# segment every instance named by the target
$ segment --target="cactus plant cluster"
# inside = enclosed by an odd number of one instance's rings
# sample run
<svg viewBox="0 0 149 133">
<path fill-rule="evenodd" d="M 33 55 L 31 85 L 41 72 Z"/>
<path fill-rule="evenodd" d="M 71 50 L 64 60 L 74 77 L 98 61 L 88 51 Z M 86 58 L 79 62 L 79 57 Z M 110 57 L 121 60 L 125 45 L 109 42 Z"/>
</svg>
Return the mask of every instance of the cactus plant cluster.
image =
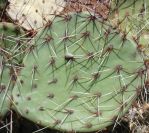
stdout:
<svg viewBox="0 0 149 133">
<path fill-rule="evenodd" d="M 129 4 L 127 0 L 120 1 L 118 0 L 113 0 L 110 7 L 104 6 L 109 9 L 108 13 L 105 18 L 103 13 L 99 15 L 97 11 L 89 10 L 86 6 L 85 11 L 72 10 L 73 12 L 64 12 L 57 16 L 54 12 L 55 8 L 50 12 L 47 6 L 51 6 L 50 4 L 58 1 L 50 0 L 48 4 L 47 1 L 39 0 L 35 2 L 31 0 L 27 1 L 9 0 L 10 4 L 6 12 L 11 16 L 13 20 L 17 20 L 17 23 L 27 30 L 36 29 L 41 28 L 34 37 L 27 36 L 24 30 L 17 25 L 6 22 L 0 22 L 0 107 L 0 117 L 4 116 L 9 110 L 13 110 L 17 112 L 22 116 L 42 126 L 69 132 L 89 132 L 103 129 L 113 123 L 117 123 L 118 119 L 122 117 L 128 110 L 143 89 L 147 79 L 147 73 L 149 69 L 149 61 L 143 43 L 146 41 L 141 41 L 142 34 L 140 34 L 139 39 L 131 36 L 133 32 L 140 30 L 130 26 L 135 23 L 131 17 L 131 21 L 121 20 L 119 17 L 118 20 L 113 20 L 112 17 L 115 12 L 119 12 L 119 16 L 126 18 L 124 9 L 132 10 L 136 9 L 134 5 L 140 6 L 138 1 L 131 0 Z M 62 1 L 63 5 L 61 8 L 57 9 L 57 13 L 61 11 L 66 2 Z M 137 26 L 141 25 L 141 28 L 143 28 L 141 23 L 137 21 Z M 51 14 L 55 17 L 51 21 L 51 18 Z M 35 13 L 37 17 L 31 17 Z M 33 2 L 35 6 L 30 7 Z M 128 25 L 124 24 L 128 21 Z M 32 14 L 27 14 L 31 12 Z M 35 24 L 35 19 L 37 19 Z"/>
</svg>

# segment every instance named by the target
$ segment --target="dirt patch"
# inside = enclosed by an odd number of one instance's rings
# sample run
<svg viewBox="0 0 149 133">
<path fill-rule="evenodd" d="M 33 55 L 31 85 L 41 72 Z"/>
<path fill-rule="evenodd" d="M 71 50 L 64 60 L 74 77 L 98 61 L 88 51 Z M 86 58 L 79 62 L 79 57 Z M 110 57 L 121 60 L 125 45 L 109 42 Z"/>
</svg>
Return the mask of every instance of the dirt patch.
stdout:
<svg viewBox="0 0 149 133">
<path fill-rule="evenodd" d="M 92 12 L 104 18 L 105 19 L 107 18 L 109 11 L 109 4 L 107 3 L 110 3 L 106 0 L 104 1 L 90 0 L 67 0 L 67 2 L 66 6 L 63 11 L 62 13 L 76 12 L 80 12 L 85 11 Z"/>
</svg>

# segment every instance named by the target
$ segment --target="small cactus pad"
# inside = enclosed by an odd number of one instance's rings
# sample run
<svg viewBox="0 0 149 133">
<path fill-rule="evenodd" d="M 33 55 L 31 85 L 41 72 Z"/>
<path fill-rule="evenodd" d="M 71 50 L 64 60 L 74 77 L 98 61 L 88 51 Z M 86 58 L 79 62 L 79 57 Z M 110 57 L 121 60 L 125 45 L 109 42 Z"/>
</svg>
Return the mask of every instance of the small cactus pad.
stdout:
<svg viewBox="0 0 149 133">
<path fill-rule="evenodd" d="M 54 18 L 54 16 L 62 11 L 65 5 L 65 1 L 63 0 L 8 0 L 10 3 L 7 9 L 7 12 L 10 17 L 15 21 L 25 28 L 25 29 L 29 30 L 36 29 L 40 28 Z"/>
<path fill-rule="evenodd" d="M 149 31 L 148 33 L 149 27 L 148 29 L 149 25 L 148 23 L 149 17 L 149 1 L 147 0 L 113 0 L 111 6 L 111 12 L 113 15 L 111 17 L 112 22 L 115 26 L 115 27 L 127 32 L 128 32 L 128 34 L 132 36 L 141 37 L 141 43 L 147 43 L 149 40 Z"/>
<path fill-rule="evenodd" d="M 85 13 L 81 13 L 71 14 L 55 18 L 53 22 L 48 25 L 36 36 L 35 43 L 34 42 L 30 45 L 30 49 L 24 60 L 24 67 L 20 73 L 15 87 L 13 91 L 13 97 L 15 105 L 14 109 L 20 112 L 22 116 L 44 126 L 60 130 L 67 131 L 89 132 L 102 129 L 118 120 L 128 109 L 143 86 L 146 68 L 144 64 L 143 53 L 139 49 L 137 44 L 131 40 L 127 40 L 125 34 L 120 33 L 111 27 L 108 22 L 105 21 L 92 14 L 83 12 Z"/>
<path fill-rule="evenodd" d="M 18 44 L 21 42 L 21 34 L 23 38 L 23 36 L 24 32 L 18 27 L 13 24 L 5 22 L 1 22 L 0 25 L 0 117 L 4 116 L 10 107 L 11 92 L 14 85 L 15 80 L 14 72 L 18 66 L 23 57 L 22 58 L 22 53 L 20 49 L 22 49 L 22 46 Z"/>
<path fill-rule="evenodd" d="M 12 80 L 10 74 L 10 72 L 7 66 L 8 64 L 7 65 L 4 61 L 4 59 L 1 55 L 0 58 L 0 119 L 8 112 L 10 107 L 10 101 L 11 97 L 10 93 L 11 94 L 10 92 L 13 90 L 11 90 L 12 88 Z"/>
</svg>

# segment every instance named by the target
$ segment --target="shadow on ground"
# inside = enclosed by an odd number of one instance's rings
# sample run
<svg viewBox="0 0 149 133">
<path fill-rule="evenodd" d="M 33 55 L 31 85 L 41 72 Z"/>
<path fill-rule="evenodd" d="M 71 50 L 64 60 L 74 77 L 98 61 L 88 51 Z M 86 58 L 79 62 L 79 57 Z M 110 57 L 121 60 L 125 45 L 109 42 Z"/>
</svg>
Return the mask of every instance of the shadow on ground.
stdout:
<svg viewBox="0 0 149 133">
<path fill-rule="evenodd" d="M 6 126 L 6 124 L 8 124 L 11 120 L 11 116 L 9 112 L 6 117 L 0 122 L 0 133 L 32 133 L 42 128 L 44 128 L 38 125 L 37 125 L 30 121 L 26 119 L 21 117 L 14 112 L 13 111 L 12 119 L 13 123 L 12 125 L 12 129 L 11 126 L 10 125 Z M 112 132 L 113 126 L 113 125 L 109 127 L 108 128 L 106 131 L 100 131 L 102 132 L 95 131 L 97 132 L 91 132 L 94 133 L 130 133 L 128 123 L 124 122 L 121 122 L 119 126 L 118 124 Z M 54 130 L 48 129 L 44 129 L 44 130 L 36 132 L 37 133 L 65 133 L 63 132 L 62 132 Z M 10 131 L 11 128 L 12 130 Z M 71 133 L 70 131 L 69 133 Z"/>
</svg>

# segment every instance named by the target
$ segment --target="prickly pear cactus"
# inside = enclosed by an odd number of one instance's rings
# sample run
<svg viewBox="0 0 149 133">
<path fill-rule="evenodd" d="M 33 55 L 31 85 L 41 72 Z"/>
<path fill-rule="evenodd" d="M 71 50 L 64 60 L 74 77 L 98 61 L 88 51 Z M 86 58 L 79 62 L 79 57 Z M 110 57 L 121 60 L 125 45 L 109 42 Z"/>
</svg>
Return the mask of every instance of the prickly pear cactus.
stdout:
<svg viewBox="0 0 149 133">
<path fill-rule="evenodd" d="M 114 24 L 115 28 L 119 28 L 120 30 L 124 31 L 132 37 L 133 36 L 140 39 L 140 43 L 147 44 L 149 40 L 149 36 L 148 29 L 149 31 L 148 25 L 149 7 L 149 1 L 147 0 L 113 0 L 111 3 L 111 14 L 113 14 L 111 17 L 112 23 Z"/>
<path fill-rule="evenodd" d="M 12 87 L 12 81 L 9 70 L 7 65 L 9 64 L 6 65 L 6 62 L 4 62 L 4 59 L 1 55 L 0 57 L 0 120 L 9 110 L 10 106 L 10 102 L 11 96 L 10 96 L 12 89 L 11 91 Z"/>
<path fill-rule="evenodd" d="M 132 41 L 126 39 L 125 35 L 115 30 L 107 23 L 95 16 L 88 13 L 72 14 L 61 17 L 56 17 L 54 21 L 46 27 L 36 36 L 35 43 L 31 42 L 28 53 L 24 59 L 24 67 L 20 73 L 15 87 L 13 91 L 14 109 L 20 112 L 22 116 L 44 126 L 60 130 L 69 131 L 88 132 L 102 129 L 118 120 L 127 110 L 134 100 L 144 84 L 144 77 L 146 69 L 144 63 L 143 54 L 139 49 L 138 44 Z"/>
<path fill-rule="evenodd" d="M 21 42 L 21 35 L 22 37 L 24 36 L 25 38 L 23 30 L 17 26 L 16 26 L 13 24 L 5 22 L 1 22 L 0 25 L 0 117 L 4 116 L 8 111 L 10 109 L 11 101 L 11 92 L 15 82 L 16 78 L 16 69 L 20 66 L 18 66 L 19 64 L 22 60 L 22 51 L 21 53 L 22 46 L 18 44 Z"/>
<path fill-rule="evenodd" d="M 42 27 L 54 18 L 55 15 L 60 13 L 63 9 L 65 5 L 66 2 L 63 0 L 8 0 L 10 3 L 7 9 L 7 12 L 10 17 L 17 23 L 22 26 L 26 29 L 28 30 L 37 29 Z"/>
</svg>

